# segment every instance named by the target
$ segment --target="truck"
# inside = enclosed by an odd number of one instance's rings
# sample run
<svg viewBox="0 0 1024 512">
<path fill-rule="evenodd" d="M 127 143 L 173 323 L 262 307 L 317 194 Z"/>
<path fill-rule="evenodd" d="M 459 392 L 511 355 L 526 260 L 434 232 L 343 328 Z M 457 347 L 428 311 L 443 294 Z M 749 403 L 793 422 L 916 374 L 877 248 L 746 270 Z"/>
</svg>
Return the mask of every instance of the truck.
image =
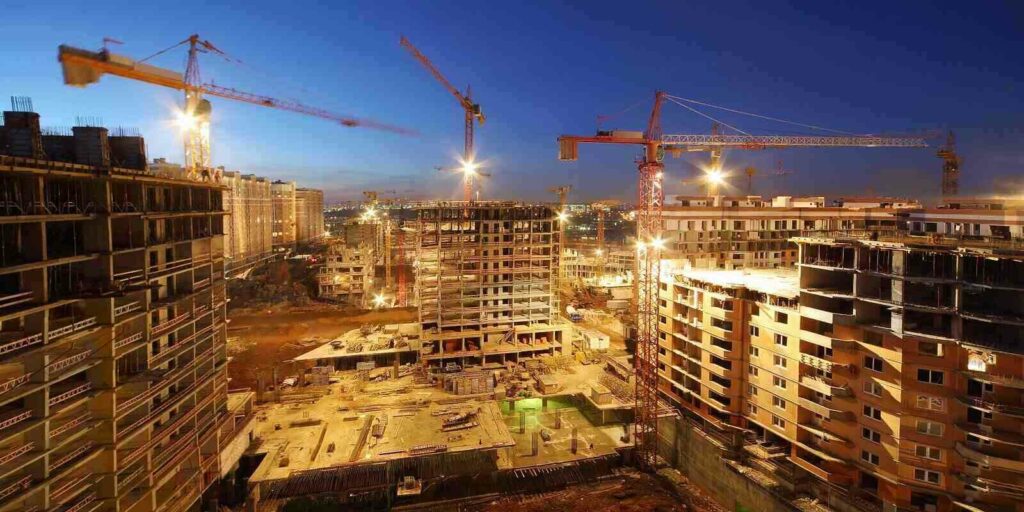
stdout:
<svg viewBox="0 0 1024 512">
<path fill-rule="evenodd" d="M 566 314 L 570 321 L 575 322 L 580 322 L 583 318 L 581 313 L 572 305 L 566 305 Z"/>
</svg>

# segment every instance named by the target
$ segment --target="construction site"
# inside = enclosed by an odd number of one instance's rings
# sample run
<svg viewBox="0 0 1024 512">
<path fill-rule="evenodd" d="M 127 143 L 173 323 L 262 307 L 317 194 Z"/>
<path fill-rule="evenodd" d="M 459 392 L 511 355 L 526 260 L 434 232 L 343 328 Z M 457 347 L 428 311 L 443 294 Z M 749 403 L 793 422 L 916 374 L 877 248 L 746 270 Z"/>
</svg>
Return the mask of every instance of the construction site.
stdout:
<svg viewBox="0 0 1024 512">
<path fill-rule="evenodd" d="M 953 131 L 860 135 L 654 90 L 634 105 L 643 124 L 613 129 L 638 116 L 600 115 L 593 134 L 546 134 L 559 162 L 577 162 L 591 149 L 620 166 L 622 197 L 592 194 L 586 184 L 545 173 L 542 198 L 507 197 L 486 185 L 510 170 L 476 146 L 488 98 L 454 86 L 431 58 L 406 37 L 395 35 L 392 49 L 412 72 L 401 80 L 443 99 L 463 137 L 457 161 L 416 179 L 458 184 L 450 196 L 422 197 L 432 187 L 369 181 L 343 185 L 347 202 L 331 205 L 335 187 L 311 188 L 284 169 L 265 178 L 215 161 L 213 100 L 252 106 L 241 117 L 277 110 L 284 116 L 313 118 L 372 137 L 434 145 L 416 129 L 215 84 L 200 74 L 200 55 L 240 67 L 242 60 L 195 34 L 146 58 L 129 57 L 108 37 L 99 51 L 61 44 L 57 52 L 64 83 L 98 94 L 110 80 L 170 90 L 181 99 L 174 124 L 184 148 L 182 165 L 151 156 L 141 132 L 83 117 L 69 128 L 46 128 L 29 97 L 14 96 L 0 126 L 0 512 L 309 512 L 321 510 L 799 512 L 1024 512 L 1024 198 L 961 194 L 961 156 Z M 839 151 L 846 155 L 875 152 L 927 155 L 939 198 L 791 193 L 788 167 L 730 166 L 726 154 Z M 678 115 L 697 115 L 709 133 L 665 133 Z M 786 125 L 759 135 L 737 128 L 745 121 Z M 183 70 L 153 64 L 164 54 L 185 55 Z"/>
</svg>

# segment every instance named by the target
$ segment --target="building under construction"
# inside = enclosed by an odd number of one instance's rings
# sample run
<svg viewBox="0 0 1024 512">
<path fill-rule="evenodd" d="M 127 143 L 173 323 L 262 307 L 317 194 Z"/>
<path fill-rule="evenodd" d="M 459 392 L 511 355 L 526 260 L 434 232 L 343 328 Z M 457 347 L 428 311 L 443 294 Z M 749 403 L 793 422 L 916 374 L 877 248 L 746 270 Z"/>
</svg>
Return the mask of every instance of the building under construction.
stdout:
<svg viewBox="0 0 1024 512">
<path fill-rule="evenodd" d="M 416 290 L 424 345 L 422 358 L 432 365 L 458 364 L 463 366 L 506 362 L 537 356 L 572 352 L 567 338 L 568 326 L 559 318 L 557 293 L 558 285 L 559 221 L 552 207 L 505 202 L 446 202 L 421 207 L 418 211 Z"/>
<path fill-rule="evenodd" d="M 5 112 L 0 138 L 0 322 L 0 511 L 96 510 L 171 511 L 191 509 L 203 493 L 238 460 L 222 453 L 248 424 L 252 394 L 229 394 L 227 386 L 222 184 L 161 177 L 148 171 L 142 138 L 113 136 L 103 127 L 74 127 L 69 134 L 42 134 L 38 116 L 24 103 L 21 111 Z"/>
<path fill-rule="evenodd" d="M 237 270 L 243 270 L 264 260 L 273 254 L 272 250 L 271 229 L 273 213 L 270 181 L 265 178 L 237 172 L 224 172 L 222 182 L 226 188 L 224 192 L 224 205 L 229 217 L 225 221 L 225 238 L 224 251 L 229 274 Z"/>
</svg>

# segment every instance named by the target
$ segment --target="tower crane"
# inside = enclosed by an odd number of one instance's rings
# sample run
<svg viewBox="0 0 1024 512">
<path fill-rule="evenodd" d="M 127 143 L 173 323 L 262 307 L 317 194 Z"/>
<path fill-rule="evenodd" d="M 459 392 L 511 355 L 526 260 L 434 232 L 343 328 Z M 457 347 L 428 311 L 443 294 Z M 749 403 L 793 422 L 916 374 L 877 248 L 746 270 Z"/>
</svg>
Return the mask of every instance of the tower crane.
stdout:
<svg viewBox="0 0 1024 512">
<path fill-rule="evenodd" d="M 64 45 L 59 46 L 58 59 L 62 66 L 65 85 L 82 87 L 98 82 L 105 73 L 185 92 L 185 107 L 177 120 L 185 133 L 185 150 L 186 168 L 192 178 L 211 173 L 210 138 L 209 122 L 212 108 L 205 96 L 213 96 L 322 118 L 349 127 L 362 127 L 383 130 L 401 134 L 413 134 L 409 129 L 339 114 L 293 101 L 282 100 L 203 82 L 201 81 L 198 54 L 203 53 L 214 54 L 230 60 L 227 54 L 208 41 L 194 34 L 186 39 L 145 59 L 137 60 L 110 52 L 106 47 L 97 52 Z M 148 59 L 184 45 L 189 46 L 185 74 L 144 63 Z"/>
<path fill-rule="evenodd" d="M 569 218 L 568 213 L 566 210 L 568 194 L 572 191 L 572 185 L 561 185 L 559 186 L 551 187 L 547 190 L 552 193 L 557 194 L 559 201 L 559 212 L 557 213 L 557 217 L 559 224 L 559 243 L 561 247 L 565 248 L 565 225 Z"/>
<path fill-rule="evenodd" d="M 630 145 L 641 146 L 643 153 L 638 160 L 637 244 L 636 285 L 638 339 L 634 358 L 636 370 L 635 438 L 637 459 L 641 466 L 653 470 L 657 462 L 657 420 L 659 407 L 657 362 L 658 340 L 658 297 L 661 254 L 666 242 L 661 238 L 664 196 L 663 181 L 663 161 L 666 150 L 678 155 L 685 151 L 710 151 L 714 154 L 726 148 L 755 149 L 790 147 L 873 147 L 910 148 L 927 147 L 925 140 L 919 137 L 847 136 L 810 136 L 693 134 L 671 135 L 662 133 L 660 118 L 662 104 L 669 95 L 659 91 L 655 93 L 654 102 L 645 131 L 600 131 L 595 136 L 565 135 L 558 137 L 560 161 L 578 160 L 578 144 L 583 143 Z"/>
<path fill-rule="evenodd" d="M 605 223 L 607 214 L 611 209 L 621 205 L 621 201 L 613 199 L 606 199 L 591 203 L 591 207 L 596 213 L 597 218 L 596 235 L 597 247 L 595 250 L 595 255 L 598 259 L 597 277 L 600 278 L 605 273 L 605 263 L 607 259 L 605 244 Z"/>
<path fill-rule="evenodd" d="M 462 163 L 464 200 L 468 202 L 472 200 L 474 178 L 478 172 L 475 160 L 474 143 L 474 122 L 484 125 L 486 118 L 479 104 L 472 102 L 471 89 L 468 85 L 464 94 L 453 86 L 425 55 L 416 48 L 406 37 L 402 36 L 399 43 L 451 94 L 455 97 L 465 114 L 464 143 L 463 159 Z"/>
</svg>

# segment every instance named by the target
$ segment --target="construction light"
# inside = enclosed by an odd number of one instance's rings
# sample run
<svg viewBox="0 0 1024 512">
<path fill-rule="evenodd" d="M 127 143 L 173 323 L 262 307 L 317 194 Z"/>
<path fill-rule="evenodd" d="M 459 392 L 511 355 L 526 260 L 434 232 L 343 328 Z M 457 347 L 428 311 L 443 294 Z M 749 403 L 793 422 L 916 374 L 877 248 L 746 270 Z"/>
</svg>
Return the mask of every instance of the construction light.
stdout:
<svg viewBox="0 0 1024 512">
<path fill-rule="evenodd" d="M 595 255 L 599 257 L 603 255 L 603 250 L 599 248 L 594 250 L 595 254 Z"/>
<path fill-rule="evenodd" d="M 188 131 L 196 128 L 198 119 L 194 116 L 183 110 L 175 111 L 175 124 L 183 131 Z"/>
<path fill-rule="evenodd" d="M 663 250 L 665 246 L 665 240 L 660 238 L 655 238 L 650 242 L 650 246 L 657 250 Z"/>
<path fill-rule="evenodd" d="M 375 307 L 379 308 L 384 306 L 385 302 L 385 299 L 383 295 L 379 294 L 377 294 L 374 298 L 374 303 Z"/>
<path fill-rule="evenodd" d="M 473 161 L 460 161 L 461 167 L 460 169 L 465 175 L 469 176 L 476 175 L 479 165 Z"/>
<path fill-rule="evenodd" d="M 637 252 L 641 253 L 645 251 L 646 249 L 646 245 L 645 243 L 641 241 L 637 241 L 636 246 L 636 248 Z"/>
<path fill-rule="evenodd" d="M 724 183 L 725 179 L 724 173 L 719 169 L 714 169 L 706 172 L 705 178 L 708 183 L 715 185 L 720 185 Z"/>
<path fill-rule="evenodd" d="M 569 215 L 566 211 L 562 211 L 557 214 L 557 219 L 561 222 L 565 222 L 569 219 Z"/>
</svg>

